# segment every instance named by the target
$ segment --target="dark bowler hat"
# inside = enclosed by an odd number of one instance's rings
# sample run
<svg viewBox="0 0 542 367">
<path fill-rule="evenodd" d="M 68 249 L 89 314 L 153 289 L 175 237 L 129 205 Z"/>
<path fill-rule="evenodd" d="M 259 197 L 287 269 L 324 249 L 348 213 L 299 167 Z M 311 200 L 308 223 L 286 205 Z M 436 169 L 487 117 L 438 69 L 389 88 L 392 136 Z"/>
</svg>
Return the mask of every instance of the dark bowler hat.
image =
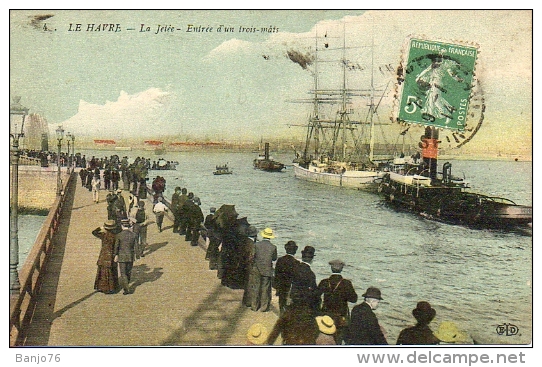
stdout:
<svg viewBox="0 0 542 367">
<path fill-rule="evenodd" d="M 433 308 L 431 306 L 428 302 L 424 301 L 420 301 L 419 303 L 418 301 L 416 308 L 412 310 L 412 313 L 415 318 L 419 323 L 426 324 L 430 323 L 432 321 L 436 314 L 436 310 Z"/>
<path fill-rule="evenodd" d="M 329 261 L 329 265 L 331 266 L 331 270 L 334 272 L 341 272 L 345 264 L 342 260 L 336 259 L 337 260 L 333 260 Z"/>
<path fill-rule="evenodd" d="M 369 287 L 366 292 L 362 295 L 362 297 L 367 298 L 372 298 L 382 300 L 384 299 L 381 296 L 381 292 L 378 288 L 374 287 Z"/>
<path fill-rule="evenodd" d="M 313 258 L 315 255 L 315 248 L 311 246 L 305 246 L 301 253 L 302 253 L 302 257 L 304 257 Z"/>
<path fill-rule="evenodd" d="M 247 232 L 247 236 L 250 237 L 256 237 L 258 235 L 258 231 L 256 227 L 252 225 L 251 224 L 248 228 Z"/>
<path fill-rule="evenodd" d="M 284 245 L 286 249 L 297 249 L 298 247 L 295 241 L 291 240 L 289 241 Z"/>
</svg>

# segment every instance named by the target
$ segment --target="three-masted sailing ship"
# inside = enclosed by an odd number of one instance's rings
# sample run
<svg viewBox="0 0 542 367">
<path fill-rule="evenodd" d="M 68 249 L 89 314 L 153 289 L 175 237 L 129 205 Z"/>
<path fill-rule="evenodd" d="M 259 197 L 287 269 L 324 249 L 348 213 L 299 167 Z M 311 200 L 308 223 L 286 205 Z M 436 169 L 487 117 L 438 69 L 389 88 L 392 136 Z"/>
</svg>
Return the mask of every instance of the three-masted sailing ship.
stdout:
<svg viewBox="0 0 542 367">
<path fill-rule="evenodd" d="M 320 42 L 316 33 L 313 66 L 314 89 L 310 92 L 313 98 L 301 102 L 312 103 L 312 110 L 308 119 L 305 144 L 302 152 L 298 153 L 293 165 L 295 176 L 300 179 L 336 186 L 360 189 L 375 187 L 375 181 L 383 176 L 383 169 L 392 158 L 391 154 L 381 160 L 377 160 L 375 154 L 375 126 L 377 122 L 377 110 L 388 90 L 391 80 L 381 89 L 375 88 L 374 67 L 374 39 L 371 46 L 369 85 L 362 89 L 357 89 L 350 86 L 347 76 L 350 72 L 364 72 L 367 68 L 349 60 L 346 53 L 346 33 L 343 26 L 343 37 L 342 47 L 330 49 L 326 33 L 326 40 Z M 320 67 L 322 63 L 338 65 L 340 74 L 340 85 L 330 89 L 321 85 L 321 72 Z M 364 120 L 354 118 L 357 108 L 362 101 L 366 101 L 367 114 Z M 337 60 L 328 60 L 320 57 L 324 54 L 333 53 Z"/>
</svg>

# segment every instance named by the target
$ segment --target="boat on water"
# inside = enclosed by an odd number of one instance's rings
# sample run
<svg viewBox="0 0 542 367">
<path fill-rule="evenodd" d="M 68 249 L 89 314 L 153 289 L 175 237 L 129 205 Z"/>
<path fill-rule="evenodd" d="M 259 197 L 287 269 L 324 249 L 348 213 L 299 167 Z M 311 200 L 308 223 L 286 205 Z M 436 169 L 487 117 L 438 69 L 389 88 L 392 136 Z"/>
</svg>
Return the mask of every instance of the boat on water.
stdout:
<svg viewBox="0 0 542 367">
<path fill-rule="evenodd" d="M 270 156 L 269 143 L 266 142 L 264 148 L 264 153 L 262 154 L 260 153 L 257 158 L 254 159 L 253 164 L 254 168 L 269 172 L 278 172 L 282 171 L 285 167 L 283 163 L 276 161 Z"/>
<path fill-rule="evenodd" d="M 166 151 L 164 146 L 164 142 L 159 140 L 148 140 L 144 141 L 144 146 L 146 151 L 152 151 L 157 155 L 161 155 L 165 154 Z"/>
<path fill-rule="evenodd" d="M 233 171 L 230 170 L 227 164 L 223 164 L 225 165 L 218 165 L 215 167 L 215 171 L 212 173 L 215 175 L 224 175 L 233 174 Z"/>
<path fill-rule="evenodd" d="M 391 85 L 393 69 L 387 65 L 381 76 L 387 81 L 375 88 L 374 68 L 372 53 L 374 47 L 370 47 L 371 53 L 368 67 L 360 66 L 362 62 L 355 61 L 359 54 L 347 55 L 346 51 L 356 47 L 346 47 L 346 34 L 343 28 L 342 46 L 329 44 L 334 37 L 319 38 L 318 32 L 315 37 L 315 48 L 311 62 L 314 87 L 310 93 L 312 98 L 298 102 L 313 104 L 306 126 L 307 132 L 302 152 L 296 152 L 296 157 L 293 162 L 294 173 L 296 178 L 328 185 L 359 189 L 375 189 L 376 180 L 383 177 L 385 168 L 395 152 L 388 151 L 378 156 L 375 152 L 375 125 L 382 125 L 378 117 L 377 110 L 384 97 L 391 91 L 387 88 Z M 326 79 L 333 87 L 323 87 L 320 79 Z M 349 86 L 348 75 L 356 81 Z M 354 88 L 354 84 L 361 84 L 364 88 Z M 340 75 L 340 79 L 333 77 L 330 82 L 330 76 Z M 360 118 L 362 112 L 365 118 Z"/>
<path fill-rule="evenodd" d="M 468 183 L 464 179 L 452 176 L 451 171 L 452 164 L 445 162 L 442 167 L 442 171 L 432 178 L 431 171 L 422 164 L 399 163 L 394 170 L 386 173 L 379 184 L 378 190 L 389 204 L 397 208 L 417 213 L 429 219 L 475 227 L 492 228 L 505 228 L 521 226 L 526 226 L 532 223 L 532 206 L 520 205 L 506 198 L 491 196 L 468 190 Z"/>
<path fill-rule="evenodd" d="M 471 191 L 467 180 L 452 175 L 452 164 L 446 161 L 438 172 L 438 158 L 441 142 L 456 140 L 459 146 L 467 143 L 480 126 L 484 118 L 485 103 L 483 98 L 478 98 L 481 104 L 477 105 L 477 97 L 475 73 L 477 46 L 457 44 L 450 46 L 462 50 L 461 56 L 436 55 L 429 50 L 420 51 L 417 47 L 419 41 L 411 38 L 408 59 L 403 60 L 404 70 L 409 70 L 405 74 L 397 73 L 399 87 L 398 93 L 400 102 L 393 118 L 404 123 L 424 126 L 424 132 L 418 144 L 421 149 L 421 160 L 413 162 L 405 159 L 395 162 L 380 180 L 378 190 L 388 202 L 396 208 L 413 212 L 430 219 L 477 228 L 505 228 L 532 225 L 532 206 L 520 205 L 508 199 Z M 427 44 L 441 45 L 441 42 L 425 40 Z M 459 138 L 468 133 L 472 134 L 459 143 Z M 471 118 L 476 116 L 475 109 L 481 112 L 478 120 Z M 451 131 L 452 140 L 445 134 Z M 470 57 L 463 57 L 468 53 Z"/>
<path fill-rule="evenodd" d="M 159 158 L 157 161 L 153 161 L 153 163 L 151 167 L 152 170 L 176 170 L 176 166 L 180 163 L 176 161 L 168 161 L 163 158 Z"/>
</svg>

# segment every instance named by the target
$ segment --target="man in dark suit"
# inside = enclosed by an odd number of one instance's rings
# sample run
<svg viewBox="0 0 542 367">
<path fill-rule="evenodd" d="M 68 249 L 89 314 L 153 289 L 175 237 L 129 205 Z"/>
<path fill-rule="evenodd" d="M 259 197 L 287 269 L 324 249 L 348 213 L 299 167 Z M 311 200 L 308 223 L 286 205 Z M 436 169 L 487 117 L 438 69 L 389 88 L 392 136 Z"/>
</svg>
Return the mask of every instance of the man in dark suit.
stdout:
<svg viewBox="0 0 542 367">
<path fill-rule="evenodd" d="M 282 345 L 315 345 L 319 334 L 319 330 L 315 315 L 311 308 L 306 304 L 302 302 L 293 303 L 278 319 L 268 337 L 267 342 L 268 345 L 273 345 L 280 334 L 282 336 Z"/>
<path fill-rule="evenodd" d="M 429 326 L 430 323 L 436 315 L 436 311 L 427 301 L 421 301 L 417 303 L 416 308 L 412 310 L 412 314 L 417 321 L 416 325 L 411 327 L 406 328 L 401 331 L 397 340 L 397 345 L 435 345 L 440 343 L 440 341 L 433 333 Z"/>
<path fill-rule="evenodd" d="M 251 304 L 251 311 L 258 311 L 259 308 L 262 312 L 268 312 L 271 303 L 272 291 L 273 264 L 277 259 L 277 247 L 269 241 L 275 237 L 271 228 L 265 228 L 261 233 L 262 240 L 254 243 L 254 253 L 249 278 L 249 285 Z"/>
<path fill-rule="evenodd" d="M 121 220 L 122 230 L 117 236 L 114 247 L 114 252 L 115 256 L 114 261 L 118 263 L 119 271 L 120 273 L 119 282 L 124 290 L 123 294 L 125 295 L 130 293 L 129 284 L 131 277 L 131 272 L 133 267 L 133 263 L 135 259 L 135 249 L 137 236 L 130 228 L 130 224 L 129 220 Z"/>
<path fill-rule="evenodd" d="M 341 345 L 343 340 L 344 332 L 349 323 L 350 317 L 348 302 L 354 303 L 357 302 L 358 296 L 350 280 L 342 278 L 341 273 L 345 264 L 342 260 L 333 260 L 328 263 L 331 267 L 332 275 L 328 278 L 324 279 L 319 283 L 318 287 L 323 296 L 323 301 L 322 312 L 333 318 L 336 327 L 335 340 L 337 345 Z"/>
<path fill-rule="evenodd" d="M 373 287 L 369 287 L 365 293 L 363 294 L 364 300 L 361 304 L 357 305 L 352 309 L 351 320 L 345 340 L 346 344 L 353 345 L 386 345 L 388 344 L 376 317 L 373 310 L 377 308 L 380 300 L 382 300 L 381 291 L 377 288 Z"/>
<path fill-rule="evenodd" d="M 292 282 L 291 296 L 293 303 L 300 302 L 306 303 L 315 312 L 319 312 L 321 300 L 321 295 L 316 282 L 316 277 L 310 266 L 315 255 L 315 249 L 311 246 L 306 246 L 302 252 L 302 260 L 296 268 Z"/>
<path fill-rule="evenodd" d="M 280 314 L 283 314 L 290 300 L 290 292 L 296 266 L 299 265 L 299 261 L 294 256 L 298 248 L 295 241 L 288 241 L 285 245 L 286 254 L 278 259 L 275 266 L 274 288 L 276 289 L 276 294 L 279 299 L 279 306 Z"/>
</svg>

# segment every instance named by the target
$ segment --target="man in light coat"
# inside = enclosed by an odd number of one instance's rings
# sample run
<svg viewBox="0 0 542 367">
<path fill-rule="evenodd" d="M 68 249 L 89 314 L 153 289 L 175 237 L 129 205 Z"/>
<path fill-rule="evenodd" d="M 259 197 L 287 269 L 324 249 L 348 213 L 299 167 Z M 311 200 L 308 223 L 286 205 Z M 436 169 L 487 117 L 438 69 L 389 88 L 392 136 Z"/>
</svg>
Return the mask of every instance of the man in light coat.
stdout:
<svg viewBox="0 0 542 367">
<path fill-rule="evenodd" d="M 266 228 L 261 233 L 262 240 L 254 243 L 254 255 L 251 262 L 252 264 L 249 277 L 249 286 L 252 311 L 257 311 L 268 312 L 270 307 L 272 294 L 272 280 L 274 272 L 273 266 L 273 262 L 277 260 L 277 247 L 269 241 L 275 237 L 271 228 Z"/>
</svg>

